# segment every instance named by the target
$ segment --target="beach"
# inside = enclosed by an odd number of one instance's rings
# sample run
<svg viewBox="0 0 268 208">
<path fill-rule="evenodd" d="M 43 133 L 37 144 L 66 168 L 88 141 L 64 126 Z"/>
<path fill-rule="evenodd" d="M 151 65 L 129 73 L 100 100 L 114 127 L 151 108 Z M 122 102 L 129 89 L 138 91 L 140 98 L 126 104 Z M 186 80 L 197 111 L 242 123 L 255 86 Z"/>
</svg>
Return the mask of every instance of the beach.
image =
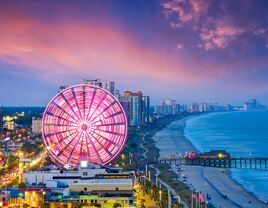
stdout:
<svg viewBox="0 0 268 208">
<path fill-rule="evenodd" d="M 232 179 L 229 174 L 229 170 L 225 170 L 218 168 L 201 167 L 193 166 L 180 166 L 184 169 L 182 173 L 187 177 L 187 182 L 190 187 L 205 194 L 207 193 L 211 196 L 212 202 L 216 207 L 229 208 L 235 208 L 239 207 L 250 208 L 259 208 L 268 207 L 265 203 L 260 200 L 251 193 L 247 192 L 242 186 Z M 160 151 L 160 158 L 169 156 L 173 155 L 177 156 L 185 154 L 187 152 L 195 151 L 196 149 L 192 143 L 184 136 L 184 129 L 186 124 L 185 120 L 190 118 L 184 118 L 174 122 L 170 124 L 165 128 L 157 133 L 152 139 L 156 142 L 156 146 Z M 172 169 L 177 173 L 177 167 L 172 165 Z"/>
</svg>

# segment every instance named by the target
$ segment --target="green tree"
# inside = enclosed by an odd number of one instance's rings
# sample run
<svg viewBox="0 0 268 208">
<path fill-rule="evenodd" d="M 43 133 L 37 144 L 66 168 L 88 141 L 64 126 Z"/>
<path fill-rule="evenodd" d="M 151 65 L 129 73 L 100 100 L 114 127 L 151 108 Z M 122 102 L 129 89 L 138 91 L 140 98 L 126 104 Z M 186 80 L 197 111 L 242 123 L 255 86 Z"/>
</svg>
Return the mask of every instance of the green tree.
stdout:
<svg viewBox="0 0 268 208">
<path fill-rule="evenodd" d="M 77 203 L 74 207 L 75 208 L 82 208 L 82 204 L 81 203 Z"/>
<path fill-rule="evenodd" d="M 48 166 L 52 164 L 54 163 L 52 162 L 50 157 L 48 155 L 45 159 L 43 166 Z"/>
<path fill-rule="evenodd" d="M 21 147 L 21 151 L 28 154 L 31 153 L 37 149 L 37 147 L 29 142 L 30 141 L 25 141 Z"/>
<path fill-rule="evenodd" d="M 44 202 L 41 204 L 41 208 L 50 208 L 50 204 L 48 202 Z"/>
<path fill-rule="evenodd" d="M 26 183 L 22 182 L 20 184 L 19 182 L 18 188 L 26 188 Z"/>
<path fill-rule="evenodd" d="M 24 203 L 23 206 L 23 208 L 29 208 L 30 207 L 28 203 Z"/>
<path fill-rule="evenodd" d="M 115 203 L 113 206 L 113 208 L 115 208 L 122 207 L 120 203 Z"/>
</svg>

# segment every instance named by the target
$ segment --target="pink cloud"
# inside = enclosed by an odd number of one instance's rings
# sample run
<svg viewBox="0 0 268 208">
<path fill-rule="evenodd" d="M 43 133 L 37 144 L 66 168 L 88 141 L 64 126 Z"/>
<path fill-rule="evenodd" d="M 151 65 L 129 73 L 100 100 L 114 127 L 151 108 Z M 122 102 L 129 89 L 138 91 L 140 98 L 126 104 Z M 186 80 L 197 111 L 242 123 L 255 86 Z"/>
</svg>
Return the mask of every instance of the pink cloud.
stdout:
<svg viewBox="0 0 268 208">
<path fill-rule="evenodd" d="M 195 0 L 197 1 L 181 0 L 170 0 L 172 1 L 168 1 L 161 4 L 164 10 L 167 17 L 171 16 L 170 15 L 170 14 L 174 13 L 178 15 L 178 23 L 174 23 L 170 26 L 174 25 L 176 25 L 179 23 L 182 25 L 189 23 L 198 21 L 200 15 L 205 14 L 207 13 L 209 6 L 209 2 L 207 1 Z"/>
<path fill-rule="evenodd" d="M 178 43 L 176 46 L 177 49 L 182 49 L 183 48 L 183 44 L 182 43 Z"/>
<path fill-rule="evenodd" d="M 53 81 L 65 76 L 71 76 L 79 74 L 87 76 L 89 74 L 97 77 L 102 76 L 122 77 L 126 77 L 130 79 L 140 79 L 141 75 L 144 79 L 168 82 L 173 81 L 182 85 L 191 83 L 192 84 L 208 80 L 219 75 L 210 72 L 214 66 L 203 60 L 196 58 L 190 60 L 179 57 L 174 52 L 166 53 L 167 52 L 144 47 L 141 43 L 137 42 L 133 37 L 114 26 L 77 23 L 73 22 L 67 22 L 59 24 L 53 23 L 48 25 L 36 20 L 21 17 L 19 18 L 12 17 L 0 22 L 0 62 L 28 69 L 27 73 L 31 74 L 50 81 Z M 183 48 L 183 44 L 178 44 L 177 49 Z M 195 76 L 197 71 L 200 75 L 199 77 Z M 198 67 L 203 66 L 201 71 Z"/>
<path fill-rule="evenodd" d="M 215 23 L 215 27 L 212 29 L 203 28 L 201 31 L 199 36 L 202 41 L 202 44 L 205 49 L 208 50 L 212 49 L 216 47 L 222 49 L 228 46 L 232 40 L 236 38 L 240 35 L 246 31 L 242 28 L 237 27 L 230 24 L 226 24 L 226 22 L 225 22 L 220 21 Z"/>
<path fill-rule="evenodd" d="M 213 49 L 218 48 L 222 49 L 228 47 L 231 42 L 243 34 L 253 34 L 257 36 L 262 37 L 268 43 L 268 29 L 258 25 L 253 21 L 246 24 L 240 24 L 240 21 L 237 21 L 237 17 L 229 11 L 230 7 L 228 7 L 226 2 L 220 2 L 216 8 L 214 4 L 213 11 L 218 15 L 211 15 L 208 10 L 212 7 L 213 1 L 209 0 L 205 1 L 198 0 L 194 1 L 188 0 L 170 0 L 161 4 L 165 13 L 169 15 L 165 16 L 172 21 L 170 24 L 173 29 L 179 28 L 181 30 L 182 27 L 187 26 L 191 27 L 193 32 L 199 35 L 200 43 L 195 46 L 209 50 Z M 244 5 L 247 12 L 248 11 L 247 3 L 240 6 L 242 10 Z M 178 15 L 174 18 L 171 14 Z"/>
</svg>

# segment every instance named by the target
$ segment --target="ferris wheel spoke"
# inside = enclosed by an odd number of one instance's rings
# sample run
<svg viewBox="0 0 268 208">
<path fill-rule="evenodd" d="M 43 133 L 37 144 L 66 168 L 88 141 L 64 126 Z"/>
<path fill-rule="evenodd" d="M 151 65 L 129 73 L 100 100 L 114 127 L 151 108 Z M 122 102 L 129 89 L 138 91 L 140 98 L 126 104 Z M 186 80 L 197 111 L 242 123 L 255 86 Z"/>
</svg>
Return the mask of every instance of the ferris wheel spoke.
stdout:
<svg viewBox="0 0 268 208">
<path fill-rule="evenodd" d="M 118 123 L 104 124 L 98 125 L 94 125 L 98 127 L 99 126 L 114 126 L 125 125 L 125 123 L 124 122 L 120 122 Z"/>
<path fill-rule="evenodd" d="M 101 135 L 96 132 L 93 132 L 104 139 L 108 142 L 114 145 L 114 146 L 118 146 L 116 147 L 121 146 L 117 143 L 116 143 L 113 141 Z"/>
<path fill-rule="evenodd" d="M 120 111 L 118 112 L 117 112 L 107 117 L 104 117 L 104 119 L 106 119 L 111 118 L 115 116 L 119 115 L 123 113 L 124 112 Z M 92 125 L 97 123 L 98 122 L 102 121 L 103 119 L 100 119 L 91 123 L 90 124 Z"/>
<path fill-rule="evenodd" d="M 85 133 L 85 138 L 87 149 L 88 155 L 87 153 L 89 160 L 91 158 L 91 154 L 89 149 L 89 145 L 88 140 L 90 139 L 87 139 L 86 134 L 88 133 Z"/>
<path fill-rule="evenodd" d="M 48 115 L 52 116 L 57 118 L 68 122 L 69 123 L 70 122 L 76 125 L 78 125 L 76 123 L 70 120 L 68 120 L 58 115 L 54 114 L 51 112 L 47 112 Z"/>
<path fill-rule="evenodd" d="M 97 138 L 93 135 L 92 135 L 98 143 L 102 148 L 103 149 L 108 153 L 111 158 L 113 156 L 111 152 L 102 144 L 100 142 L 98 138 Z M 102 136 L 99 137 L 104 138 Z"/>
<path fill-rule="evenodd" d="M 64 124 L 50 123 L 44 123 L 45 126 L 57 126 L 68 127 L 77 128 L 77 126 L 70 125 Z"/>
<path fill-rule="evenodd" d="M 85 99 L 86 101 L 85 94 L 86 94 L 85 90 L 85 86 L 83 86 L 83 119 L 85 119 L 85 117 L 86 111 L 85 113 L 86 109 L 86 104 L 85 101 L 86 103 Z"/>
<path fill-rule="evenodd" d="M 76 119 L 76 121 L 81 119 L 78 117 L 80 116 L 78 116 L 71 105 L 68 100 L 63 93 L 60 93 L 61 96 L 67 104 L 73 113 L 76 117 L 75 121 Z"/>
<path fill-rule="evenodd" d="M 114 100 L 111 104 L 104 109 L 102 109 L 104 110 L 100 112 L 102 113 L 98 113 L 93 119 L 90 120 L 93 121 L 98 118 L 105 112 L 110 108 L 117 102 L 115 101 Z"/>
<path fill-rule="evenodd" d="M 97 128 L 99 129 L 96 129 L 96 130 L 110 134 L 113 134 L 119 136 L 124 136 L 124 134 L 116 132 L 109 131 L 101 129 Z"/>
<path fill-rule="evenodd" d="M 93 94 L 91 99 L 88 112 L 86 117 L 85 120 L 88 120 L 88 117 L 90 113 L 90 110 L 92 106 L 93 102 L 95 98 L 96 92 L 96 88 L 94 88 Z"/>
<path fill-rule="evenodd" d="M 98 109 L 104 100 L 106 99 L 107 95 L 105 92 L 104 96 L 99 102 L 97 106 L 91 114 L 89 118 L 86 120 L 89 120 L 90 121 L 92 117 Z"/>
<path fill-rule="evenodd" d="M 79 138 L 77 140 L 74 147 L 73 148 L 71 153 L 68 158 L 67 163 L 69 163 L 74 153 L 75 152 L 78 145 L 81 139 L 81 136 L 82 132 L 80 132 Z M 76 136 L 77 138 L 78 133 Z M 79 158 L 78 159 L 79 161 Z"/>
<path fill-rule="evenodd" d="M 70 142 L 69 140 L 69 143 L 65 145 L 57 155 L 58 156 L 60 156 L 71 143 L 76 139 L 78 134 L 80 133 L 78 131 L 77 133 L 71 140 Z M 72 150 L 73 152 L 75 148 L 73 148 Z M 63 141 L 62 139 L 61 143 Z M 60 143 L 59 141 L 58 145 Z M 77 142 L 76 143 L 77 145 Z"/>
<path fill-rule="evenodd" d="M 56 143 L 52 144 L 55 145 L 56 145 L 60 143 L 69 137 L 70 137 L 76 133 L 77 133 L 76 129 L 72 130 L 69 131 L 75 131 L 69 134 L 71 135 L 66 136 L 62 138 Z"/>
<path fill-rule="evenodd" d="M 103 161 L 100 156 L 95 146 L 90 137 L 90 136 L 86 130 L 86 133 L 88 137 L 88 139 L 90 142 L 96 156 L 97 156 L 98 160 L 102 165 L 103 163 Z"/>
<path fill-rule="evenodd" d="M 73 97 L 75 101 L 76 105 L 77 106 L 80 117 L 80 120 L 82 120 L 82 116 L 81 111 L 76 98 L 77 97 L 75 92 L 74 89 L 74 88 L 71 89 Z"/>
<path fill-rule="evenodd" d="M 76 121 L 78 120 L 76 119 L 64 109 L 54 101 L 53 100 L 52 104 L 59 109 L 68 115 L 70 116 L 68 117 L 70 117 Z"/>
<path fill-rule="evenodd" d="M 67 129 L 69 130 L 60 131 L 52 133 L 44 134 L 44 135 L 49 137 L 55 135 L 64 133 L 72 131 L 75 131 L 77 129 Z"/>
</svg>

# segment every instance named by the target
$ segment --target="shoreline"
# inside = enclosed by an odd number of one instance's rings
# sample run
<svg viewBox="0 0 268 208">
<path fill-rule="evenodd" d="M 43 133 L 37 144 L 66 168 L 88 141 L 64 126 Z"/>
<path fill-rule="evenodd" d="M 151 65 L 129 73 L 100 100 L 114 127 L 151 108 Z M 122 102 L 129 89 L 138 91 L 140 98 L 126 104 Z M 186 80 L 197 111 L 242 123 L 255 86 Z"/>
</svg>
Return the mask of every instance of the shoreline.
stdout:
<svg viewBox="0 0 268 208">
<path fill-rule="evenodd" d="M 219 208 L 219 205 L 230 208 L 242 207 L 249 208 L 254 204 L 254 208 L 263 207 L 268 207 L 268 205 L 259 199 L 255 194 L 248 191 L 240 184 L 230 176 L 230 170 L 224 170 L 219 168 L 215 168 L 191 166 L 180 166 L 184 169 L 183 174 L 187 176 L 187 183 L 193 188 L 199 188 L 196 190 L 202 190 L 203 193 L 209 193 L 212 199 L 212 203 Z M 186 125 L 186 120 L 199 116 L 200 115 L 194 115 L 192 116 L 183 118 L 175 121 L 170 124 L 165 128 L 160 131 L 152 138 L 155 142 L 156 148 L 160 149 L 159 150 L 160 157 L 163 157 L 173 155 L 183 154 L 186 152 L 196 151 L 197 150 L 190 140 L 184 136 L 184 129 Z M 173 171 L 178 174 L 176 167 L 172 166 Z"/>
</svg>

